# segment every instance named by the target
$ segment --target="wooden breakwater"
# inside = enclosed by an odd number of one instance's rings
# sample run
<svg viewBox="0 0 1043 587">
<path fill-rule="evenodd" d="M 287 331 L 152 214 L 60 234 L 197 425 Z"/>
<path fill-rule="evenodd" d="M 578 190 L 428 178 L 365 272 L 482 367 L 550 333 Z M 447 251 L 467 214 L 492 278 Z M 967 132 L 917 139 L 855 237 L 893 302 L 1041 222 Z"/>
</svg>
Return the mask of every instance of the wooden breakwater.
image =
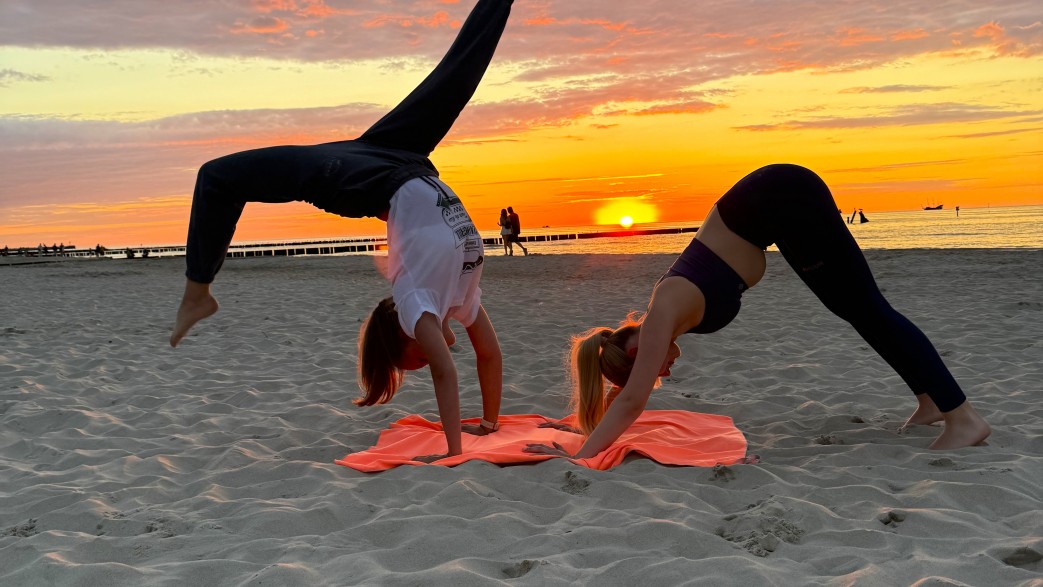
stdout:
<svg viewBox="0 0 1043 587">
<path fill-rule="evenodd" d="M 354 254 L 363 254 L 387 251 L 387 237 L 347 237 L 338 239 L 317 239 L 311 240 L 234 243 L 229 247 L 227 258 L 234 258 Z M 66 248 L 62 254 L 38 253 L 35 249 L 18 254 L 14 251 L 0 260 L 0 265 L 14 265 L 59 262 L 65 260 L 98 257 L 112 259 L 142 259 L 185 255 L 185 246 L 164 246 L 160 245 L 104 249 L 99 256 L 95 248 Z M 519 236 L 522 243 L 535 243 L 603 238 L 694 233 L 699 229 L 694 226 L 594 230 L 561 232 L 542 231 Z M 504 244 L 501 236 L 482 238 L 485 246 L 499 247 Z"/>
</svg>

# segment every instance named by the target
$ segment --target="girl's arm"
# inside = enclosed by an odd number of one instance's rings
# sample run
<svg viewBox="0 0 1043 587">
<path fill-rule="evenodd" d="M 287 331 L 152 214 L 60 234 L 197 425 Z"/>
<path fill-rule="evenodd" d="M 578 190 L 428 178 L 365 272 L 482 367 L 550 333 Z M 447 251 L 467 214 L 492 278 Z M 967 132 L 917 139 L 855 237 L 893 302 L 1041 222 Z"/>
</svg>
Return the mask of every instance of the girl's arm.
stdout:
<svg viewBox="0 0 1043 587">
<path fill-rule="evenodd" d="M 414 334 L 429 363 L 440 418 L 447 441 L 448 456 L 459 455 L 462 451 L 458 382 L 456 368 L 444 336 L 441 323 L 433 314 L 425 312 L 417 322 Z"/>
<path fill-rule="evenodd" d="M 605 415 L 574 458 L 589 458 L 595 456 L 613 443 L 642 413 L 658 378 L 671 344 L 678 336 L 698 324 L 702 319 L 706 301 L 699 289 L 690 282 L 682 278 L 665 279 L 656 288 L 639 332 L 637 353 L 634 365 L 627 383 L 611 403 Z"/>
<path fill-rule="evenodd" d="M 483 420 L 494 423 L 498 422 L 502 391 L 502 355 L 499 343 L 493 326 L 484 308 L 479 306 L 477 317 L 472 325 L 466 329 L 468 335 L 476 354 L 477 371 L 482 395 L 483 413 Z M 482 432 L 467 430 L 474 433 Z"/>
</svg>

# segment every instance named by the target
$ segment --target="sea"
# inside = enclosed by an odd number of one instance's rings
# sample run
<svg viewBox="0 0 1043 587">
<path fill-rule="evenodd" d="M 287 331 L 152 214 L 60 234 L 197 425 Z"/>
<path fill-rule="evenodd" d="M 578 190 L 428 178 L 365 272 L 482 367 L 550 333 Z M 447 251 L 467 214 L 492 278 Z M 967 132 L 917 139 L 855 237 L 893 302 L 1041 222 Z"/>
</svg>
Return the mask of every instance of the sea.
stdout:
<svg viewBox="0 0 1043 587">
<path fill-rule="evenodd" d="M 1043 249 L 1043 205 L 1034 206 L 961 208 L 958 213 L 953 209 L 879 212 L 863 211 L 868 221 L 861 224 L 856 214 L 854 224 L 847 225 L 862 249 Z M 686 247 L 693 237 L 692 233 L 620 236 L 531 243 L 530 251 L 542 254 L 645 254 L 678 253 Z M 567 231 L 548 228 L 526 231 L 529 236 L 569 232 L 592 233 L 598 232 L 618 234 L 620 227 L 569 227 Z M 662 223 L 634 226 L 632 230 L 661 228 L 699 227 L 700 220 L 687 223 Z"/>
<path fill-rule="evenodd" d="M 854 224 L 847 225 L 862 249 L 1043 249 L 1043 204 L 1034 206 L 962 208 L 958 212 L 954 209 L 875 212 L 864 210 L 868 222 L 860 223 L 857 215 Z M 538 240 L 525 243 L 531 254 L 677 254 L 688 245 L 701 221 L 634 225 L 629 231 L 617 226 L 573 226 L 526 229 L 522 235 Z M 674 230 L 679 232 L 645 235 L 635 233 L 651 230 Z M 502 253 L 502 246 L 486 244 L 488 254 Z M 482 237 L 495 240 L 499 233 L 490 232 Z M 383 251 L 366 252 L 352 254 L 383 254 Z M 563 238 L 582 235 L 582 238 Z"/>
<path fill-rule="evenodd" d="M 864 210 L 868 222 L 846 224 L 862 249 L 1043 249 L 1043 205 L 1028 206 L 961 208 L 958 212 L 954 209 L 876 212 Z M 547 226 L 524 230 L 530 254 L 677 254 L 689 244 L 702 220 L 636 225 L 627 230 L 619 226 L 592 225 L 584 226 Z M 384 235 L 331 238 L 234 242 L 229 251 L 233 257 L 331 255 L 386 255 L 386 239 Z M 145 247 L 153 257 L 184 255 L 184 245 Z M 503 254 L 496 231 L 482 232 L 488 255 Z M 119 258 L 125 256 L 124 250 L 109 250 L 107 256 Z"/>
</svg>

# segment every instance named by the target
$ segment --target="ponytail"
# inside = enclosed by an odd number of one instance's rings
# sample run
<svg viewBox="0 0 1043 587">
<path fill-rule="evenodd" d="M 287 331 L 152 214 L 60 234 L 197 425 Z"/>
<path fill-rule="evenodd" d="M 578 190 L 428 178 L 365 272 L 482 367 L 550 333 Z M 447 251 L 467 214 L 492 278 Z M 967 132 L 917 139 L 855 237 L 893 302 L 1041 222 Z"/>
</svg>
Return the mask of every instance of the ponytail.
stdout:
<svg viewBox="0 0 1043 587">
<path fill-rule="evenodd" d="M 603 417 L 609 404 L 627 382 L 635 360 L 627 354 L 626 345 L 630 338 L 637 334 L 641 322 L 631 313 L 618 329 L 594 328 L 572 338 L 571 351 L 571 372 L 573 387 L 570 408 L 575 414 L 578 426 L 585 435 L 590 435 Z M 610 398 L 606 398 L 604 382 L 606 378 L 615 386 Z"/>
<path fill-rule="evenodd" d="M 391 400 L 402 382 L 405 371 L 396 366 L 404 351 L 405 345 L 393 298 L 389 297 L 380 301 L 360 330 L 358 349 L 358 380 L 363 396 L 352 401 L 359 406 L 367 406 L 386 403 Z"/>
</svg>

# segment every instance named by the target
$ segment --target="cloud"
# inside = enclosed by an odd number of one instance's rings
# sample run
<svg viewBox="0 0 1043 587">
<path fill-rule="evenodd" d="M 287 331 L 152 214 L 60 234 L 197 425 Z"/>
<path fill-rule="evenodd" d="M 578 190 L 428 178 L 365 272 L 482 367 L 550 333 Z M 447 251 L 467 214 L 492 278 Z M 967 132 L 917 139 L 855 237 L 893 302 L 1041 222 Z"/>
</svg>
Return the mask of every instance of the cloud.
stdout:
<svg viewBox="0 0 1043 587">
<path fill-rule="evenodd" d="M 961 2 L 941 0 L 911 0 L 895 11 L 890 3 L 843 0 L 832 2 L 764 2 L 760 0 L 730 0 L 681 6 L 674 0 L 648 0 L 638 3 L 597 0 L 547 0 L 516 3 L 505 51 L 511 59 L 535 57 L 553 62 L 578 52 L 621 61 L 696 66 L 761 69 L 771 67 L 782 49 L 796 62 L 807 66 L 862 61 L 874 62 L 926 51 L 949 50 L 955 38 L 962 46 L 987 46 L 1002 54 L 1035 55 L 1042 51 L 1039 9 L 1035 1 L 1021 0 L 976 4 L 972 12 Z M 0 36 L 8 46 L 104 49 L 179 49 L 205 55 L 278 58 L 314 61 L 418 55 L 437 59 L 474 3 L 427 0 L 394 0 L 344 3 L 321 0 L 256 0 L 236 2 L 141 0 L 51 0 L 39 3 L 20 0 L 0 4 Z M 321 38 L 307 32 L 325 30 Z"/>
<path fill-rule="evenodd" d="M 965 159 L 949 159 L 947 160 L 937 160 L 911 161 L 900 163 L 869 166 L 862 166 L 854 168 L 845 168 L 833 169 L 828 172 L 832 173 L 848 173 L 863 174 L 870 173 L 889 172 L 903 169 L 957 165 L 965 162 Z"/>
<path fill-rule="evenodd" d="M 1043 112 L 1038 110 L 1016 111 L 969 104 L 943 103 L 939 104 L 921 104 L 904 106 L 882 110 L 877 113 L 863 116 L 816 117 L 812 116 L 802 119 L 795 119 L 774 124 L 761 124 L 736 127 L 738 129 L 752 131 L 768 131 L 810 129 L 841 129 L 938 124 L 965 123 L 1009 119 L 1038 115 Z"/>
<path fill-rule="evenodd" d="M 10 69 L 0 69 L 0 87 L 7 87 L 12 84 L 23 82 L 44 82 L 49 81 L 50 77 L 36 74 L 30 74 Z"/>
<path fill-rule="evenodd" d="M 937 91 L 945 90 L 951 88 L 949 86 L 919 85 L 889 85 L 885 86 L 849 88 L 841 91 L 841 93 L 867 94 L 882 93 L 913 93 Z"/>
<path fill-rule="evenodd" d="M 1003 136 L 1019 134 L 1029 132 L 1037 134 L 1039 136 L 1043 136 L 1043 127 L 1034 127 L 1032 128 L 1010 129 L 1006 130 L 990 131 L 975 133 L 971 133 L 956 135 L 951 135 L 950 138 L 969 139 L 987 138 L 988 137 Z"/>
</svg>

